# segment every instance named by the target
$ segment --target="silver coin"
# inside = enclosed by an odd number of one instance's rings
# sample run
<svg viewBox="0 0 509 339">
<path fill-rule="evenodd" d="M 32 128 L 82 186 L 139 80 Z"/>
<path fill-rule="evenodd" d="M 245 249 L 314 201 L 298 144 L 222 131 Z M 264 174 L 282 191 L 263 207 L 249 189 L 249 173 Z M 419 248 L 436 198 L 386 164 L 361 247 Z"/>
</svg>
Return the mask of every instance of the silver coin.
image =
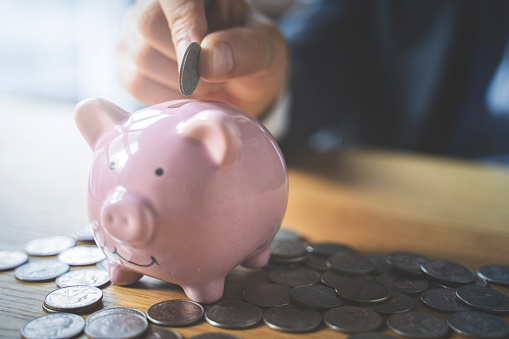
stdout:
<svg viewBox="0 0 509 339">
<path fill-rule="evenodd" d="M 62 275 L 57 278 L 56 281 L 57 286 L 62 287 L 72 286 L 79 285 L 86 285 L 91 286 L 100 287 L 106 284 L 110 281 L 108 271 L 101 269 L 94 268 L 85 269 L 73 270 Z"/>
<path fill-rule="evenodd" d="M 397 339 L 397 337 L 391 335 L 386 333 L 380 332 L 361 332 L 350 335 L 346 338 L 349 339 Z"/>
<path fill-rule="evenodd" d="M 70 266 L 57 260 L 39 260 L 31 262 L 21 265 L 14 270 L 14 274 L 17 279 L 25 281 L 30 281 L 34 282 L 39 281 L 44 281 L 54 279 L 70 270 Z"/>
<path fill-rule="evenodd" d="M 64 236 L 49 236 L 32 240 L 25 245 L 25 250 L 29 255 L 38 256 L 49 256 L 56 255 L 62 252 L 63 250 L 74 247 L 76 244 L 74 239 L 70 237 Z"/>
<path fill-rule="evenodd" d="M 240 339 L 240 338 L 234 335 L 222 332 L 208 332 L 206 333 L 202 333 L 191 337 L 188 339 Z"/>
<path fill-rule="evenodd" d="M 52 338 L 72 338 L 80 334 L 83 330 L 85 326 L 85 321 L 81 316 L 68 313 L 55 313 L 41 316 L 31 320 L 26 323 L 25 324 L 20 331 L 23 338 L 29 339 Z"/>
<path fill-rule="evenodd" d="M 282 264 L 286 265 L 295 264 L 301 263 L 305 261 L 307 257 L 308 256 L 304 255 L 300 257 L 287 258 L 283 257 L 271 256 L 270 259 L 270 264 L 274 265 L 278 265 Z"/>
<path fill-rule="evenodd" d="M 0 271 L 12 269 L 21 265 L 25 263 L 29 260 L 29 256 L 25 253 L 20 251 L 0 251 Z"/>
<path fill-rule="evenodd" d="M 70 265 L 76 266 L 89 265 L 98 263 L 106 258 L 104 254 L 99 247 L 93 245 L 91 246 L 81 246 L 75 247 L 62 251 L 58 256 L 59 260 Z"/>
<path fill-rule="evenodd" d="M 322 286 L 314 285 L 309 285 L 305 286 L 299 286 L 292 289 L 290 293 L 290 298 L 296 303 L 300 305 L 305 307 L 324 310 L 340 306 L 345 302 L 342 299 L 338 297 L 334 289 Z"/>
<path fill-rule="evenodd" d="M 320 326 L 322 321 L 322 317 L 318 311 L 300 306 L 296 305 L 285 305 L 272 308 L 266 311 L 263 315 L 263 322 L 269 327 L 276 330 L 296 333 L 312 331 Z"/>
<path fill-rule="evenodd" d="M 466 286 L 461 286 L 456 289 L 456 297 L 463 303 L 475 309 L 483 311 L 498 313 L 502 313 L 509 312 L 509 296 L 501 292 L 488 287 L 472 285 L 464 285 Z"/>
<path fill-rule="evenodd" d="M 391 291 L 394 291 L 408 294 L 419 293 L 425 290 L 429 287 L 429 283 L 427 279 L 415 277 L 411 277 L 398 274 L 392 272 L 388 272 L 380 275 L 374 280 L 385 285 L 391 289 Z"/>
<path fill-rule="evenodd" d="M 447 319 L 447 323 L 454 331 L 463 336 L 478 338 L 501 338 L 509 336 L 509 324 L 500 318 L 494 315 L 482 312 L 472 311 L 465 311 L 463 312 L 457 312 L 450 315 Z"/>
<path fill-rule="evenodd" d="M 356 279 L 362 279 L 373 280 L 371 276 L 367 274 L 365 275 L 348 275 L 342 274 L 329 270 L 330 271 L 323 272 L 321 275 L 321 282 L 325 285 L 329 287 L 335 288 L 336 285 L 347 280 Z"/>
<path fill-rule="evenodd" d="M 169 300 L 157 303 L 149 308 L 147 312 L 147 316 L 150 321 L 156 324 L 166 326 L 187 326 L 195 323 L 202 319 L 204 312 L 204 307 L 195 301 L 175 299 L 177 300 Z"/>
<path fill-rule="evenodd" d="M 310 253 L 317 255 L 324 256 L 329 256 L 338 253 L 350 253 L 353 251 L 352 247 L 345 244 L 333 242 L 314 242 L 316 243 L 311 243 L 306 246 L 306 250 Z"/>
<path fill-rule="evenodd" d="M 93 230 L 91 224 L 88 224 L 75 229 L 74 234 L 73 234 L 76 240 L 81 241 L 87 241 L 89 242 L 94 241 Z"/>
<path fill-rule="evenodd" d="M 261 321 L 262 317 L 262 310 L 258 307 L 250 303 L 242 302 L 225 302 L 216 304 L 207 309 L 205 316 L 206 321 L 212 325 L 223 328 L 236 329 L 240 329 L 252 327 Z"/>
<path fill-rule="evenodd" d="M 183 339 L 182 335 L 176 331 L 175 331 L 171 329 L 158 327 L 150 326 L 147 332 L 142 338 L 145 339 Z"/>
<path fill-rule="evenodd" d="M 143 312 L 138 310 L 120 307 L 120 308 L 105 309 L 94 313 L 86 319 L 85 334 L 91 338 L 135 338 L 141 336 L 148 328 L 148 322 Z"/>
<path fill-rule="evenodd" d="M 327 266 L 325 261 L 326 259 L 325 257 L 311 254 L 305 255 L 305 259 L 302 264 L 306 267 L 322 272 L 330 270 Z"/>
<path fill-rule="evenodd" d="M 244 300 L 260 307 L 274 307 L 279 306 L 286 305 L 290 303 L 290 295 L 291 288 L 285 285 L 277 284 L 258 284 L 250 287 L 243 291 L 243 296 Z"/>
<path fill-rule="evenodd" d="M 478 268 L 477 273 L 479 277 L 485 280 L 495 284 L 505 285 L 509 285 L 509 265 L 485 265 Z"/>
<path fill-rule="evenodd" d="M 421 265 L 421 269 L 426 275 L 439 282 L 451 285 L 456 285 L 468 284 L 474 281 L 475 273 L 469 268 L 458 263 L 446 260 L 438 259 L 431 259 L 424 261 Z"/>
<path fill-rule="evenodd" d="M 105 260 L 102 260 L 96 264 L 96 266 L 98 269 L 102 269 L 108 271 L 109 267 L 108 269 L 108 259 L 103 259 Z"/>
<path fill-rule="evenodd" d="M 296 268 L 282 268 L 271 270 L 268 275 L 268 279 L 272 282 L 277 284 L 281 284 L 293 287 L 304 285 L 310 285 L 318 283 L 320 280 L 320 274 L 316 271 L 309 268 L 301 267 Z"/>
<path fill-rule="evenodd" d="M 385 273 L 390 271 L 390 267 L 388 265 L 386 261 L 386 255 L 380 254 L 369 254 L 368 256 L 375 264 L 375 269 L 371 272 L 375 274 L 380 274 Z"/>
<path fill-rule="evenodd" d="M 430 313 L 411 311 L 400 313 L 391 315 L 387 320 L 388 327 L 400 335 L 411 338 L 426 338 L 431 339 L 444 337 L 448 331 L 448 326 L 445 320 Z"/>
<path fill-rule="evenodd" d="M 292 229 L 286 228 L 280 228 L 276 234 L 274 238 L 275 239 L 281 239 L 285 238 L 294 239 L 296 240 L 301 238 L 301 237 L 300 233 Z"/>
<path fill-rule="evenodd" d="M 326 259 L 326 264 L 330 269 L 343 274 L 358 275 L 367 274 L 375 269 L 375 264 L 369 257 L 362 255 L 354 253 L 347 253 L 337 253 L 330 256 Z"/>
<path fill-rule="evenodd" d="M 452 288 L 432 288 L 424 291 L 420 294 L 420 298 L 423 304 L 435 310 L 445 312 L 452 312 L 467 311 L 471 309 L 459 302 L 456 298 L 456 290 Z"/>
<path fill-rule="evenodd" d="M 282 258 L 304 258 L 305 260 L 306 250 L 305 243 L 298 239 L 288 238 L 276 238 L 271 242 L 270 249 L 271 257 Z"/>
<path fill-rule="evenodd" d="M 201 50 L 201 46 L 196 42 L 192 42 L 185 51 L 181 65 L 179 75 L 179 85 L 181 94 L 185 96 L 189 96 L 193 93 L 197 86 L 200 78 L 199 67 L 199 59 Z"/>
<path fill-rule="evenodd" d="M 429 259 L 428 257 L 415 253 L 411 252 L 397 251 L 389 254 L 386 258 L 386 262 L 388 266 L 402 273 L 410 274 L 415 275 L 422 275 L 421 265 L 424 261 Z"/>
<path fill-rule="evenodd" d="M 362 279 L 351 279 L 338 284 L 335 288 L 337 294 L 344 299 L 355 302 L 362 303 L 378 303 L 389 299 L 391 292 L 389 288 L 383 284 L 372 280 Z"/>
<path fill-rule="evenodd" d="M 44 300 L 44 305 L 49 308 L 55 310 L 73 313 L 81 311 L 85 308 L 89 308 L 99 304 L 103 297 L 103 293 L 99 288 L 91 286 L 68 286 L 53 291 L 47 294 Z"/>
<path fill-rule="evenodd" d="M 388 300 L 379 303 L 367 304 L 363 305 L 363 306 L 383 315 L 388 315 L 403 312 L 409 311 L 413 308 L 414 304 L 413 300 L 408 296 L 402 293 L 398 292 L 392 292 Z"/>
<path fill-rule="evenodd" d="M 373 331 L 377 329 L 382 325 L 383 321 L 382 317 L 377 313 L 371 310 L 362 307 L 350 306 L 341 306 L 327 311 L 324 315 L 324 323 L 330 328 L 336 331 L 347 333 L 366 331 Z"/>
</svg>

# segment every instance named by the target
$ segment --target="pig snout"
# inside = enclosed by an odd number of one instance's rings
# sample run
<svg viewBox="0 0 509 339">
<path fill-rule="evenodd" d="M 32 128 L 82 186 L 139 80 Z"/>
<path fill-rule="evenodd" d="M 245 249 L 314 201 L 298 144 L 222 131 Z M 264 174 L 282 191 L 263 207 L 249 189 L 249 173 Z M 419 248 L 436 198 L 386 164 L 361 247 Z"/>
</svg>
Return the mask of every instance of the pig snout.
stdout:
<svg viewBox="0 0 509 339">
<path fill-rule="evenodd" d="M 132 245 L 142 245 L 148 242 L 152 238 L 155 228 L 154 214 L 150 205 L 144 198 L 135 192 L 131 192 L 122 187 L 117 187 L 114 192 L 104 204 L 101 211 L 101 215 L 102 223 L 109 234 L 122 242 L 126 242 Z"/>
</svg>

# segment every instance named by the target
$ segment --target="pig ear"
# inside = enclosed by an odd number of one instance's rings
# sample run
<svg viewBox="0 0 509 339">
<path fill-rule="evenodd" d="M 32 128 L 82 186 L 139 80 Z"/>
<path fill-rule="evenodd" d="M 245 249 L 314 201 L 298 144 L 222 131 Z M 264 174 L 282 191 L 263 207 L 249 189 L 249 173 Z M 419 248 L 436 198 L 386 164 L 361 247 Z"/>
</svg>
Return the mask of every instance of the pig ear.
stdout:
<svg viewBox="0 0 509 339">
<path fill-rule="evenodd" d="M 241 143 L 240 134 L 237 127 L 229 116 L 221 111 L 209 110 L 198 113 L 178 126 L 179 132 L 187 137 L 195 140 L 203 144 L 210 156 L 212 160 L 219 168 L 223 168 L 233 163 L 237 160 L 239 154 Z"/>
<path fill-rule="evenodd" d="M 78 103 L 75 109 L 74 114 L 76 124 L 79 130 L 91 148 L 93 149 L 100 136 L 107 130 L 123 122 L 128 118 L 130 114 L 114 104 L 104 99 L 96 98 L 92 99 L 87 99 Z"/>
</svg>

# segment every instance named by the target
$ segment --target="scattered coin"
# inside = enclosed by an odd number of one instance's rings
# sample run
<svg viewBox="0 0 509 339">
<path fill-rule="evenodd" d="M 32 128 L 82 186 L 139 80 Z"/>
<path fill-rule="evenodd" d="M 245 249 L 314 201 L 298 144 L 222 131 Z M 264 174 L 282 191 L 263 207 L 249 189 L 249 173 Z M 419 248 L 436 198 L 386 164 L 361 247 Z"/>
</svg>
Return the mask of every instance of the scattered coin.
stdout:
<svg viewBox="0 0 509 339">
<path fill-rule="evenodd" d="M 380 254 L 369 254 L 368 256 L 375 264 L 375 269 L 371 272 L 375 274 L 380 274 L 385 273 L 390 271 L 390 267 L 387 264 L 386 259 L 386 255 Z"/>
<path fill-rule="evenodd" d="M 24 324 L 20 332 L 23 338 L 27 339 L 54 338 L 72 338 L 80 334 L 83 330 L 85 326 L 85 320 L 79 315 L 68 313 L 55 313 L 41 316 L 33 319 Z"/>
<path fill-rule="evenodd" d="M 317 309 L 324 310 L 340 306 L 345 302 L 337 296 L 336 292 L 332 289 L 327 287 L 315 285 L 308 285 L 306 286 L 301 286 L 295 287 L 291 290 L 290 294 L 290 298 L 296 303 L 300 305 L 305 307 Z"/>
<path fill-rule="evenodd" d="M 144 333 L 148 328 L 148 322 L 143 312 L 136 309 L 125 307 L 120 307 L 116 308 L 111 308 L 98 311 L 90 315 L 86 320 L 85 333 L 88 336 L 93 339 L 98 338 L 135 338 Z"/>
<path fill-rule="evenodd" d="M 383 315 L 388 315 L 408 311 L 412 309 L 414 305 L 413 299 L 403 293 L 397 292 L 392 292 L 388 300 L 378 303 L 367 304 L 363 306 Z"/>
<path fill-rule="evenodd" d="M 286 228 L 280 228 L 276 234 L 274 238 L 275 239 L 289 238 L 292 239 L 300 239 L 301 237 L 301 235 L 296 231 L 292 229 Z"/>
<path fill-rule="evenodd" d="M 143 337 L 143 339 L 183 339 L 182 335 L 179 333 L 171 329 L 152 326 L 150 326 L 147 332 Z"/>
<path fill-rule="evenodd" d="M 337 253 L 330 256 L 326 259 L 326 265 L 331 269 L 337 272 L 345 274 L 355 275 L 359 275 L 366 274 L 374 270 L 375 264 L 369 257 L 362 255 L 354 253 Z"/>
<path fill-rule="evenodd" d="M 317 255 L 324 256 L 329 256 L 338 253 L 349 253 L 353 252 L 353 248 L 345 244 L 332 242 L 317 242 L 306 245 L 306 250 L 310 253 Z"/>
<path fill-rule="evenodd" d="M 325 313 L 323 318 L 326 325 L 336 331 L 347 333 L 366 331 L 373 331 L 377 329 L 382 325 L 383 321 L 382 317 L 377 313 L 367 308 L 352 306 L 341 306 L 329 310 Z"/>
<path fill-rule="evenodd" d="M 428 339 L 444 337 L 448 331 L 448 326 L 446 321 L 430 313 L 411 311 L 400 313 L 391 315 L 387 320 L 387 325 L 395 332 L 403 336 L 411 338 L 428 338 Z"/>
<path fill-rule="evenodd" d="M 105 260 L 102 260 L 96 264 L 96 266 L 98 269 L 102 269 L 108 271 L 108 259 L 103 259 Z"/>
<path fill-rule="evenodd" d="M 90 224 L 88 224 L 75 229 L 74 234 L 73 234 L 76 240 L 81 241 L 86 241 L 90 242 L 95 240 L 94 239 L 92 227 Z"/>
<path fill-rule="evenodd" d="M 110 281 L 108 271 L 101 269 L 94 268 L 85 269 L 73 270 L 66 273 L 58 277 L 56 281 L 57 286 L 62 287 L 72 286 L 79 285 L 86 285 L 91 286 L 100 287 L 106 284 Z"/>
<path fill-rule="evenodd" d="M 79 314 L 83 314 L 93 310 L 100 306 L 103 297 L 103 293 L 98 287 L 78 285 L 80 286 L 70 286 L 57 289 L 47 294 L 44 300 L 44 306 L 52 310 L 72 313 Z"/>
<path fill-rule="evenodd" d="M 428 276 L 434 280 L 449 285 L 457 286 L 458 285 L 468 284 L 475 280 L 475 273 L 469 268 L 465 266 L 458 263 L 446 260 L 438 259 L 428 259 L 421 264 L 421 270 Z"/>
<path fill-rule="evenodd" d="M 70 266 L 57 260 L 39 260 L 31 262 L 21 265 L 14 270 L 14 274 L 17 279 L 25 281 L 33 281 L 31 282 L 44 281 L 54 279 L 70 270 Z"/>
<path fill-rule="evenodd" d="M 280 268 L 269 271 L 268 277 L 269 281 L 277 284 L 281 284 L 293 287 L 304 285 L 310 285 L 318 283 L 320 280 L 320 274 L 316 271 L 308 268 L 302 267 L 296 268 Z"/>
<path fill-rule="evenodd" d="M 338 284 L 347 280 L 356 279 L 363 279 L 372 280 L 372 277 L 369 275 L 357 275 L 359 276 L 346 275 L 335 272 L 331 270 L 324 272 L 321 275 L 321 282 L 325 285 L 329 287 L 335 288 L 337 284 Z"/>
<path fill-rule="evenodd" d="M 410 274 L 415 275 L 422 275 L 421 264 L 430 258 L 416 253 L 411 252 L 397 251 L 389 254 L 386 258 L 386 262 L 388 266 L 402 273 Z"/>
<path fill-rule="evenodd" d="M 287 332 L 309 332 L 319 327 L 322 321 L 322 317 L 318 311 L 297 305 L 285 305 L 272 308 L 266 311 L 263 315 L 263 322 L 269 327 L 276 330 Z"/>
<path fill-rule="evenodd" d="M 326 264 L 326 259 L 325 257 L 311 254 L 309 254 L 305 256 L 305 260 L 303 261 L 303 265 L 306 267 L 313 269 L 317 271 L 328 271 L 329 269 Z"/>
<path fill-rule="evenodd" d="M 26 253 L 19 251 L 0 251 L 0 271 L 12 269 L 21 265 L 27 262 L 29 258 L 29 257 Z"/>
<path fill-rule="evenodd" d="M 509 265 L 485 265 L 480 267 L 477 271 L 478 276 L 492 283 L 496 284 L 505 285 L 509 285 Z"/>
<path fill-rule="evenodd" d="M 254 285 L 244 290 L 243 295 L 244 300 L 260 307 L 274 307 L 279 306 L 286 305 L 290 303 L 290 294 L 291 288 L 285 285 L 277 284 L 261 284 L 257 285 Z"/>
<path fill-rule="evenodd" d="M 270 249 L 271 257 L 280 258 L 285 258 L 289 259 L 294 258 L 304 258 L 305 260 L 306 250 L 305 243 L 298 239 L 288 238 L 275 238 L 271 243 Z"/>
<path fill-rule="evenodd" d="M 201 46 L 196 42 L 192 42 L 185 51 L 181 65 L 179 75 L 179 81 L 180 91 L 182 95 L 187 96 L 191 95 L 197 87 L 200 78 L 199 69 L 199 58 L 201 50 Z"/>
<path fill-rule="evenodd" d="M 350 335 L 346 338 L 348 339 L 397 339 L 397 337 L 381 332 L 361 332 Z"/>
<path fill-rule="evenodd" d="M 501 338 L 506 337 L 509 333 L 509 324 L 500 318 L 494 315 L 482 312 L 472 311 L 466 311 L 462 312 L 457 312 L 450 315 L 447 319 L 447 323 L 454 331 L 463 336 L 478 338 Z"/>
<path fill-rule="evenodd" d="M 437 311 L 450 312 L 468 311 L 470 308 L 457 301 L 456 296 L 456 290 L 452 288 L 431 288 L 433 289 L 428 289 L 422 292 L 420 296 L 421 301 L 427 306 Z"/>
<path fill-rule="evenodd" d="M 260 322 L 262 318 L 262 310 L 255 305 L 244 302 L 224 302 L 222 303 L 216 304 L 207 309 L 205 313 L 205 318 L 211 325 L 223 328 L 238 329 L 248 328 L 253 326 Z"/>
<path fill-rule="evenodd" d="M 202 319 L 204 312 L 204 308 L 200 304 L 193 301 L 181 299 L 176 299 L 174 300 L 169 300 L 157 303 L 149 308 L 147 312 L 147 316 L 150 321 L 156 324 L 166 326 L 188 326 L 197 322 Z"/>
<path fill-rule="evenodd" d="M 206 333 L 202 333 L 191 337 L 188 339 L 240 339 L 240 338 L 234 335 L 222 332 L 210 332 Z"/>
<path fill-rule="evenodd" d="M 70 265 L 74 265 L 78 266 L 95 264 L 105 259 L 105 255 L 98 246 L 93 245 L 91 246 L 81 246 L 70 248 L 61 252 L 58 256 L 59 260 Z"/>
<path fill-rule="evenodd" d="M 393 291 L 410 294 L 419 293 L 425 290 L 429 287 L 429 283 L 427 279 L 415 277 L 410 277 L 398 274 L 392 272 L 388 272 L 380 275 L 374 280 L 387 286 Z"/>
<path fill-rule="evenodd" d="M 25 247 L 25 251 L 30 255 L 37 256 L 49 256 L 56 255 L 62 252 L 63 250 L 74 247 L 76 244 L 74 239 L 70 237 L 64 236 L 49 236 L 35 239 L 27 243 Z"/>
<path fill-rule="evenodd" d="M 383 284 L 373 280 L 361 279 L 351 279 L 336 285 L 335 289 L 337 294 L 344 299 L 355 302 L 366 303 L 378 303 L 387 300 L 390 296 L 391 292 L 389 288 Z"/>
<path fill-rule="evenodd" d="M 473 285 L 482 286 L 486 287 L 488 285 L 486 280 L 482 278 L 478 275 L 477 274 L 473 282 L 472 283 Z"/>
<path fill-rule="evenodd" d="M 491 288 L 473 285 L 466 285 L 456 288 L 456 297 L 463 303 L 475 309 L 483 311 L 499 313 L 509 312 L 509 296 L 501 292 Z"/>
</svg>

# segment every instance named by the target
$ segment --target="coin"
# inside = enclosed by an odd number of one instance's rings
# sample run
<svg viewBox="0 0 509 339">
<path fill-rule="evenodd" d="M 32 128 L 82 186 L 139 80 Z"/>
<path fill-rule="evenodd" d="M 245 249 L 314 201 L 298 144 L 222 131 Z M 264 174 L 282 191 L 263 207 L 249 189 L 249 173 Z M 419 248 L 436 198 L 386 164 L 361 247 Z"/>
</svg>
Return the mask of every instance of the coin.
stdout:
<svg viewBox="0 0 509 339">
<path fill-rule="evenodd" d="M 478 310 L 498 313 L 509 312 L 509 296 L 501 292 L 488 287 L 472 285 L 465 285 L 457 288 L 456 291 L 456 297 L 464 304 Z"/>
<path fill-rule="evenodd" d="M 91 224 L 88 224 L 75 229 L 74 234 L 73 234 L 76 240 L 81 241 L 90 241 L 88 242 L 94 241 L 94 239 L 93 232 Z"/>
<path fill-rule="evenodd" d="M 280 228 L 277 232 L 274 238 L 275 239 L 289 238 L 292 239 L 299 239 L 301 238 L 300 233 L 292 229 L 286 228 Z"/>
<path fill-rule="evenodd" d="M 455 286 L 465 284 L 471 283 L 475 277 L 475 273 L 469 268 L 458 263 L 446 260 L 438 259 L 430 259 L 425 261 L 421 265 L 421 269 L 426 275 L 439 282 L 446 284 Z"/>
<path fill-rule="evenodd" d="M 73 238 L 65 236 L 49 236 L 32 240 L 25 245 L 25 250 L 29 255 L 38 256 L 49 256 L 56 255 L 60 253 L 64 250 L 75 246 L 75 241 Z"/>
<path fill-rule="evenodd" d="M 266 311 L 263 315 L 263 322 L 269 327 L 276 330 L 295 333 L 312 331 L 320 326 L 322 321 L 322 317 L 318 311 L 297 305 L 285 305 L 272 308 Z"/>
<path fill-rule="evenodd" d="M 448 331 L 448 326 L 446 321 L 430 313 L 411 311 L 400 313 L 391 315 L 387 320 L 387 325 L 395 332 L 403 336 L 411 338 L 426 338 L 430 339 L 435 338 L 440 338 L 446 335 Z"/>
<path fill-rule="evenodd" d="M 375 269 L 371 272 L 375 274 L 380 274 L 385 273 L 390 271 L 390 267 L 387 264 L 386 259 L 386 255 L 380 254 L 369 254 L 368 256 L 375 264 Z"/>
<path fill-rule="evenodd" d="M 427 306 L 435 310 L 439 311 L 450 312 L 466 311 L 471 309 L 459 302 L 456 298 L 456 290 L 452 288 L 431 288 L 433 289 L 428 289 L 422 292 L 420 296 L 421 301 Z"/>
<path fill-rule="evenodd" d="M 345 302 L 337 296 L 336 292 L 332 289 L 327 287 L 315 285 L 308 285 L 306 286 L 301 286 L 295 287 L 291 290 L 290 294 L 290 298 L 296 303 L 301 305 L 305 307 L 324 310 L 340 306 Z"/>
<path fill-rule="evenodd" d="M 98 269 L 102 269 L 108 271 L 108 259 L 103 259 L 105 260 L 102 260 L 96 264 L 96 266 Z"/>
<path fill-rule="evenodd" d="M 282 258 L 300 258 L 304 257 L 305 260 L 306 250 L 305 243 L 298 239 L 288 238 L 276 238 L 271 242 L 270 249 L 271 257 Z"/>
<path fill-rule="evenodd" d="M 472 311 L 465 311 L 451 314 L 447 319 L 447 323 L 454 331 L 463 336 L 479 338 L 501 338 L 506 337 L 509 333 L 509 324 L 500 318 L 494 315 L 482 312 Z"/>
<path fill-rule="evenodd" d="M 244 302 L 224 302 L 222 303 L 216 304 L 207 309 L 205 313 L 205 318 L 211 325 L 223 328 L 236 329 L 240 329 L 252 327 L 261 321 L 262 317 L 262 310 L 255 305 Z"/>
<path fill-rule="evenodd" d="M 76 265 L 78 266 L 95 264 L 105 259 L 105 255 L 98 246 L 93 245 L 91 246 L 81 246 L 70 248 L 61 252 L 58 256 L 59 260 L 70 265 Z"/>
<path fill-rule="evenodd" d="M 372 310 L 380 314 L 387 315 L 408 311 L 412 309 L 414 305 L 413 299 L 403 293 L 397 292 L 391 292 L 390 298 L 385 301 L 378 303 L 366 304 L 362 306 Z"/>
<path fill-rule="evenodd" d="M 405 293 L 410 294 L 415 293 L 419 293 L 425 290 L 429 287 L 429 281 L 423 278 L 405 276 L 391 272 L 390 272 L 379 275 L 375 280 L 387 286 L 393 291 Z"/>
<path fill-rule="evenodd" d="M 21 265 L 14 270 L 14 274 L 17 279 L 25 281 L 30 281 L 34 282 L 39 281 L 44 281 L 54 279 L 70 270 L 70 266 L 57 260 L 39 260 L 31 262 Z"/>
<path fill-rule="evenodd" d="M 329 287 L 335 288 L 336 285 L 347 280 L 356 279 L 363 279 L 372 280 L 372 277 L 369 275 L 357 275 L 359 276 L 346 275 L 342 274 L 329 270 L 330 271 L 323 272 L 321 275 L 321 282 L 325 285 Z"/>
<path fill-rule="evenodd" d="M 166 326 L 187 326 L 195 323 L 202 319 L 204 312 L 204 308 L 200 304 L 193 301 L 180 299 L 176 299 L 174 300 L 169 300 L 157 303 L 149 308 L 147 312 L 147 316 L 150 321 L 156 324 Z"/>
<path fill-rule="evenodd" d="M 354 250 L 351 247 L 345 244 L 333 242 L 316 242 L 307 245 L 306 250 L 310 253 L 317 255 L 324 256 L 328 256 L 332 255 L 336 253 L 350 253 Z"/>
<path fill-rule="evenodd" d="M 91 286 L 100 287 L 106 284 L 110 281 L 108 271 L 101 269 L 94 268 L 85 269 L 73 270 L 62 275 L 57 278 L 56 281 L 57 286 L 62 287 L 80 285 L 86 285 Z"/>
<path fill-rule="evenodd" d="M 377 313 L 371 310 L 362 307 L 352 306 L 341 306 L 329 310 L 325 313 L 323 318 L 326 325 L 336 331 L 347 333 L 366 331 L 373 331 L 377 329 L 382 325 L 383 321 L 382 317 Z"/>
<path fill-rule="evenodd" d="M 415 253 L 411 252 L 397 251 L 389 254 L 386 258 L 386 263 L 392 268 L 402 273 L 410 274 L 415 275 L 422 275 L 421 265 L 424 261 L 429 259 L 428 257 Z"/>
<path fill-rule="evenodd" d="M 391 292 L 389 288 L 381 283 L 372 280 L 362 279 L 351 279 L 338 284 L 335 288 L 337 294 L 344 299 L 355 302 L 366 303 L 377 303 L 386 300 L 390 297 Z"/>
<path fill-rule="evenodd" d="M 486 280 L 492 283 L 503 285 L 509 285 L 509 265 L 485 265 L 478 268 L 477 273 L 481 278 Z"/>
<path fill-rule="evenodd" d="M 268 277 L 269 281 L 274 283 L 281 284 L 293 287 L 304 285 L 310 285 L 318 283 L 320 280 L 320 274 L 316 271 L 308 268 L 302 267 L 296 268 L 280 268 L 269 271 Z"/>
<path fill-rule="evenodd" d="M 116 308 L 111 308 L 98 311 L 89 316 L 86 321 L 85 334 L 91 338 L 136 338 L 145 332 L 148 328 L 148 322 L 143 312 L 139 310 L 125 307 L 120 307 Z"/>
<path fill-rule="evenodd" d="M 240 338 L 234 335 L 226 333 L 220 332 L 208 332 L 206 333 L 202 333 L 191 337 L 188 339 L 240 339 Z"/>
<path fill-rule="evenodd" d="M 191 95 L 197 87 L 200 78 L 199 67 L 199 58 L 201 50 L 201 46 L 196 42 L 192 42 L 187 48 L 184 54 L 181 65 L 179 75 L 179 81 L 180 91 L 182 95 L 187 96 Z"/>
<path fill-rule="evenodd" d="M 21 265 L 27 262 L 29 258 L 29 257 L 26 253 L 19 251 L 0 251 L 0 271 L 5 270 L 12 269 Z"/>
<path fill-rule="evenodd" d="M 147 332 L 143 337 L 143 339 L 183 339 L 183 338 L 181 334 L 171 329 L 158 327 L 150 326 Z"/>
<path fill-rule="evenodd" d="M 279 306 L 286 305 L 290 303 L 290 295 L 291 288 L 285 285 L 277 284 L 258 284 L 250 287 L 243 291 L 243 296 L 244 300 L 260 307 L 274 307 Z"/>
<path fill-rule="evenodd" d="M 326 264 L 325 262 L 326 258 L 325 257 L 311 254 L 306 254 L 305 259 L 302 264 L 306 267 L 313 269 L 317 271 L 328 271 L 329 269 Z"/>
<path fill-rule="evenodd" d="M 346 338 L 348 339 L 397 339 L 397 337 L 381 332 L 361 332 L 350 335 Z"/>
<path fill-rule="evenodd" d="M 44 300 L 44 305 L 48 308 L 57 311 L 62 311 L 72 313 L 83 313 L 87 310 L 95 309 L 95 307 L 99 306 L 103 297 L 103 293 L 98 287 L 80 285 L 78 286 L 70 286 L 57 289 L 47 294 Z"/>
<path fill-rule="evenodd" d="M 79 315 L 68 313 L 55 313 L 41 316 L 28 321 L 22 328 L 20 332 L 23 338 L 29 339 L 50 338 L 72 338 L 80 334 L 83 330 L 85 326 L 85 320 Z"/>
<path fill-rule="evenodd" d="M 355 275 L 359 275 L 366 274 L 374 270 L 375 264 L 369 257 L 362 255 L 354 253 L 343 253 L 337 253 L 330 256 L 326 259 L 326 265 L 331 269 L 337 272 L 345 274 Z"/>
</svg>

